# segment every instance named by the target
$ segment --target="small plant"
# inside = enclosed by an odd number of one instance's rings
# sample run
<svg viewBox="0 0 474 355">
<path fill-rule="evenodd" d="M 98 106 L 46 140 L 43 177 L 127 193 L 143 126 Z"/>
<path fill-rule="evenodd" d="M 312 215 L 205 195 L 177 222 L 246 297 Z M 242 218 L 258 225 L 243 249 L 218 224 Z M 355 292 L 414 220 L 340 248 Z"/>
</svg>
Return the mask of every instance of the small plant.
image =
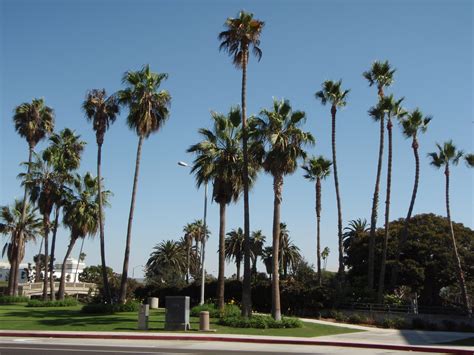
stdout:
<svg viewBox="0 0 474 355">
<path fill-rule="evenodd" d="M 26 306 L 27 307 L 64 307 L 77 306 L 79 303 L 76 299 L 72 298 L 66 298 L 63 300 L 51 301 L 33 300 L 29 300 Z"/>
<path fill-rule="evenodd" d="M 353 314 L 348 317 L 348 322 L 352 324 L 360 324 L 364 322 L 363 317 L 358 314 Z"/>
<path fill-rule="evenodd" d="M 334 318 L 337 322 L 346 322 L 347 320 L 346 314 L 345 316 L 342 312 L 336 312 Z"/>
<path fill-rule="evenodd" d="M 0 304 L 10 304 L 21 303 L 25 303 L 29 301 L 29 298 L 24 296 L 0 296 Z"/>
<path fill-rule="evenodd" d="M 406 328 L 406 322 L 404 318 L 398 317 L 389 317 L 382 320 L 381 326 L 385 328 L 397 329 L 401 329 Z"/>
</svg>

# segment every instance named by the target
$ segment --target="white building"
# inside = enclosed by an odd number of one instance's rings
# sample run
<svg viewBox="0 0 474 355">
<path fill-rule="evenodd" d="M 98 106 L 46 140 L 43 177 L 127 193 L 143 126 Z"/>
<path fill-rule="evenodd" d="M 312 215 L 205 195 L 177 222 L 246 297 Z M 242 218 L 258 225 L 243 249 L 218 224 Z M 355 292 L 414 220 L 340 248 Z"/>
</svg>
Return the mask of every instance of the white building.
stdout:
<svg viewBox="0 0 474 355">
<path fill-rule="evenodd" d="M 84 262 L 80 262 L 76 259 L 71 257 L 66 260 L 66 267 L 65 271 L 66 277 L 66 282 L 79 282 L 79 276 L 82 272 L 86 266 Z M 58 279 L 61 277 L 62 263 L 56 263 L 54 266 L 54 277 Z"/>
<path fill-rule="evenodd" d="M 10 273 L 10 265 L 9 263 L 4 261 L 0 261 L 0 281 L 8 281 Z M 20 283 L 24 283 L 28 282 L 28 266 L 30 266 L 26 263 L 21 263 L 20 266 L 20 271 L 18 277 L 19 284 Z"/>
</svg>

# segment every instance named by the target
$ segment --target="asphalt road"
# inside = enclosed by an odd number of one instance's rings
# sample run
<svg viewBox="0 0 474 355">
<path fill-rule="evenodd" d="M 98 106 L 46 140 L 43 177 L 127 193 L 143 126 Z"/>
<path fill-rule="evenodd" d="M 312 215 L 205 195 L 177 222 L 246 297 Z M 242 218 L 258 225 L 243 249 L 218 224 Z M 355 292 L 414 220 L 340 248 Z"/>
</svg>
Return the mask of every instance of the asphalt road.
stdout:
<svg viewBox="0 0 474 355">
<path fill-rule="evenodd" d="M 0 338 L 0 355 L 54 355 L 117 354 L 121 355 L 128 354 L 136 354 L 140 355 L 151 354 L 158 354 L 162 355 L 169 354 L 222 354 L 226 355 L 249 354 L 267 355 L 284 354 L 346 354 L 350 353 L 357 354 L 407 354 L 407 352 L 373 349 L 352 349 L 344 347 L 309 346 L 305 345 L 287 345 L 255 344 L 220 342 L 192 341 L 145 341 L 94 339 L 83 339 L 79 340 L 50 338 Z M 425 353 L 409 352 L 411 354 L 427 354 Z"/>
</svg>

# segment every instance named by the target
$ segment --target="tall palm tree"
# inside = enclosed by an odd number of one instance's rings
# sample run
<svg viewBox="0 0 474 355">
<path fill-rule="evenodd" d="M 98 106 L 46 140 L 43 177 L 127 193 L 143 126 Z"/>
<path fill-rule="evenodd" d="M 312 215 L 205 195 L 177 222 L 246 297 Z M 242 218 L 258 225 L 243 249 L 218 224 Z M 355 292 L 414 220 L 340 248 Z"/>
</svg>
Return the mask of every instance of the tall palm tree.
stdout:
<svg viewBox="0 0 474 355">
<path fill-rule="evenodd" d="M 191 254 L 194 238 L 194 237 L 191 232 L 191 228 L 188 226 L 191 224 L 187 224 L 183 229 L 184 235 L 182 238 L 182 244 L 184 248 L 186 251 L 186 284 L 189 284 L 190 267 L 191 259 Z"/>
<path fill-rule="evenodd" d="M 466 154 L 465 157 L 466 165 L 467 163 L 468 167 L 474 167 L 474 154 L 472 153 L 470 154 Z"/>
<path fill-rule="evenodd" d="M 242 69 L 241 99 L 242 115 L 242 129 L 243 155 L 244 169 L 243 173 L 244 193 L 244 221 L 245 243 L 244 272 L 244 277 L 242 297 L 242 314 L 245 318 L 251 316 L 252 307 L 251 296 L 250 244 L 249 190 L 249 166 L 247 142 L 248 135 L 247 128 L 247 113 L 246 96 L 247 74 L 247 68 L 249 57 L 249 53 L 250 49 L 259 61 L 262 56 L 262 52 L 260 48 L 260 37 L 264 26 L 264 22 L 254 18 L 252 13 L 240 11 L 237 18 L 228 18 L 224 24 L 225 30 L 220 33 L 218 37 L 220 42 L 219 50 L 223 50 L 229 54 L 233 59 L 233 63 L 237 68 Z"/>
<path fill-rule="evenodd" d="M 143 140 L 159 130 L 169 117 L 169 108 L 171 100 L 170 94 L 165 90 L 159 90 L 161 83 L 168 78 L 167 74 L 155 73 L 151 71 L 149 65 L 145 65 L 140 71 L 129 71 L 124 74 L 122 81 L 126 86 L 126 88 L 118 92 L 118 96 L 120 104 L 127 105 L 129 110 L 127 121 L 129 128 L 135 131 L 139 138 L 137 150 L 131 202 L 127 231 L 126 244 L 120 290 L 119 303 L 125 303 L 127 286 L 129 259 L 131 244 L 131 237 L 139 170 Z"/>
<path fill-rule="evenodd" d="M 185 272 L 186 268 L 184 255 L 185 251 L 180 244 L 180 243 L 172 240 L 168 240 L 162 242 L 154 247 L 152 252 L 146 264 L 147 273 L 150 272 L 154 274 L 160 274 L 164 270 L 170 271 L 179 275 L 181 275 Z"/>
<path fill-rule="evenodd" d="M 412 145 L 415 161 L 415 176 L 413 189 L 409 207 L 404 226 L 400 243 L 392 271 L 391 284 L 393 289 L 397 283 L 399 267 L 398 263 L 406 242 L 408 235 L 408 227 L 412 214 L 416 198 L 418 187 L 420 171 L 420 163 L 418 150 L 419 146 L 418 139 L 418 132 L 425 133 L 432 118 L 431 116 L 424 116 L 422 112 L 417 108 L 408 114 L 401 122 L 404 136 L 412 139 Z"/>
<path fill-rule="evenodd" d="M 19 263 L 23 260 L 25 252 L 25 244 L 29 241 L 35 241 L 37 236 L 42 235 L 42 222 L 37 213 L 37 209 L 30 204 L 27 205 L 24 222 L 23 224 L 21 219 L 23 208 L 22 201 L 16 200 L 13 206 L 4 206 L 0 207 L 0 234 L 10 236 L 10 240 L 6 242 L 2 250 L 2 257 L 6 254 L 11 267 L 14 262 L 13 247 L 18 231 L 22 230 L 23 236 L 23 241 L 22 248 L 17 251 Z M 10 266 L 10 278 L 13 277 L 13 270 Z"/>
<path fill-rule="evenodd" d="M 269 274 L 271 278 L 272 274 L 273 262 L 272 247 L 268 246 L 266 247 L 264 247 L 262 251 L 261 257 L 266 269 L 267 274 Z"/>
<path fill-rule="evenodd" d="M 47 158 L 50 156 L 46 150 L 41 157 L 35 153 L 35 160 L 29 164 L 29 168 L 30 172 L 26 174 L 19 174 L 19 177 L 24 181 L 21 183 L 31 191 L 30 196 L 31 200 L 38 205 L 39 211 L 43 217 L 43 226 L 44 254 L 46 262 L 49 264 L 50 259 L 49 252 L 49 233 L 52 227 L 50 217 L 54 207 L 61 198 L 61 190 L 59 186 L 60 177 L 58 171 L 56 171 L 52 160 Z M 42 296 L 45 301 L 48 299 L 48 291 L 49 271 L 47 265 L 45 269 L 45 276 L 43 280 L 43 292 Z"/>
<path fill-rule="evenodd" d="M 377 300 L 380 304 L 383 300 L 383 294 L 385 283 L 385 275 L 387 251 L 388 247 L 389 223 L 391 188 L 392 164 L 392 151 L 393 147 L 392 138 L 392 129 L 393 127 L 392 118 L 396 118 L 401 119 L 406 116 L 407 112 L 403 109 L 401 105 L 404 99 L 402 98 L 398 100 L 394 99 L 393 95 L 385 96 L 379 101 L 381 111 L 383 111 L 387 118 L 388 144 L 387 182 L 386 189 L 385 216 L 384 237 L 381 266 L 377 296 Z"/>
<path fill-rule="evenodd" d="M 346 98 L 350 90 L 345 90 L 341 89 L 342 81 L 340 80 L 336 82 L 328 80 L 322 84 L 322 90 L 315 93 L 315 97 L 320 100 L 323 105 L 330 104 L 331 106 L 332 128 L 332 159 L 336 196 L 338 215 L 338 240 L 339 262 L 339 267 L 338 269 L 339 277 L 342 278 L 344 273 L 343 250 L 342 241 L 342 208 L 340 195 L 336 156 L 336 118 L 337 108 L 346 106 Z"/>
<path fill-rule="evenodd" d="M 257 262 L 259 257 L 262 257 L 264 246 L 266 239 L 266 237 L 261 230 L 258 230 L 251 233 L 251 250 L 252 268 L 252 272 L 255 278 L 257 275 Z"/>
<path fill-rule="evenodd" d="M 232 201 L 236 202 L 240 196 L 243 188 L 243 156 L 240 143 L 241 131 L 241 113 L 238 106 L 230 109 L 228 116 L 212 111 L 213 126 L 212 130 L 202 128 L 198 131 L 204 140 L 192 146 L 186 151 L 197 154 L 191 171 L 195 174 L 198 187 L 204 183 L 211 181 L 213 185 L 213 199 L 220 205 L 219 212 L 220 219 L 219 228 L 219 263 L 217 296 L 219 309 L 224 312 L 224 295 L 225 259 L 225 236 L 226 206 Z M 251 164 L 248 171 L 251 185 L 254 181 L 256 174 L 255 164 Z"/>
<path fill-rule="evenodd" d="M 233 229 L 231 232 L 227 233 L 227 237 L 225 239 L 225 256 L 228 261 L 234 260 L 236 265 L 237 273 L 236 271 L 237 280 L 240 281 L 240 269 L 244 254 L 244 244 L 245 236 L 241 227 L 237 229 Z"/>
<path fill-rule="evenodd" d="M 323 269 L 326 270 L 327 261 L 330 251 L 330 250 L 327 246 L 322 250 L 321 255 L 321 257 L 323 261 Z"/>
<path fill-rule="evenodd" d="M 86 143 L 80 139 L 80 135 L 76 135 L 75 132 L 67 128 L 65 128 L 57 134 L 54 134 L 49 138 L 50 144 L 43 153 L 43 159 L 47 161 L 52 165 L 57 178 L 55 182 L 57 191 L 54 209 L 54 221 L 52 225 L 52 234 L 51 251 L 49 261 L 51 300 L 55 299 L 54 269 L 55 251 L 56 239 L 59 222 L 60 209 L 64 203 L 68 198 L 70 191 L 69 185 L 73 182 L 73 171 L 79 168 L 84 147 Z"/>
<path fill-rule="evenodd" d="M 307 173 L 303 176 L 310 181 L 315 181 L 316 203 L 317 231 L 317 267 L 318 283 L 321 287 L 322 282 L 321 265 L 321 254 L 320 231 L 321 206 L 322 196 L 321 181 L 330 175 L 330 168 L 332 164 L 331 161 L 327 160 L 322 156 L 317 157 L 313 157 L 302 167 Z"/>
<path fill-rule="evenodd" d="M 74 194 L 72 198 L 64 207 L 64 211 L 63 222 L 70 231 L 70 241 L 62 265 L 61 276 L 58 294 L 58 299 L 64 299 L 65 293 L 66 267 L 66 262 L 70 255 L 75 244 L 78 239 L 83 239 L 87 236 L 94 236 L 99 228 L 98 223 L 98 219 L 99 211 L 97 195 L 98 185 L 98 179 L 93 177 L 90 173 L 86 173 L 82 178 L 78 176 L 74 182 Z M 102 199 L 105 205 L 109 191 L 102 191 Z"/>
<path fill-rule="evenodd" d="M 28 166 L 27 174 L 30 172 L 30 164 L 32 160 L 34 149 L 38 143 L 47 136 L 54 130 L 54 113 L 52 108 L 46 106 L 43 99 L 34 98 L 31 103 L 26 102 L 21 104 L 15 108 L 13 119 L 16 132 L 27 141 L 29 149 Z M 12 276 L 9 280 L 8 291 L 9 295 L 16 295 L 18 288 L 19 254 L 18 253 L 23 247 L 23 242 L 21 229 L 14 239 L 12 246 L 13 263 L 12 268 Z M 22 207 L 25 209 L 22 212 L 21 221 L 24 221 L 26 213 L 27 186 L 25 185 Z"/>
<path fill-rule="evenodd" d="M 293 111 L 288 100 L 278 100 L 274 99 L 272 111 L 263 109 L 260 114 L 261 118 L 255 118 L 255 133 L 260 136 L 265 146 L 265 152 L 263 160 L 263 166 L 264 170 L 273 176 L 274 201 L 273 222 L 273 260 L 272 283 L 272 316 L 277 320 L 281 320 L 281 315 L 279 281 L 279 256 L 280 234 L 280 211 L 281 207 L 284 175 L 289 175 L 295 172 L 298 166 L 298 161 L 305 158 L 306 154 L 303 148 L 305 145 L 314 143 L 314 138 L 309 132 L 305 132 L 299 128 L 305 120 L 306 114 L 302 111 Z"/>
<path fill-rule="evenodd" d="M 343 238 L 344 248 L 347 254 L 350 249 L 351 249 L 353 241 L 358 238 L 362 238 L 362 237 L 366 236 L 370 229 L 366 219 L 362 219 L 358 219 L 349 221 L 348 226 L 344 228 L 345 232 Z"/>
<path fill-rule="evenodd" d="M 286 279 L 288 272 L 289 268 L 293 269 L 302 259 L 301 255 L 300 250 L 292 241 L 289 235 L 289 232 L 285 223 L 280 223 L 279 258 L 280 267 L 280 271 L 283 271 L 283 275 Z"/>
<path fill-rule="evenodd" d="M 458 252 L 456 239 L 454 233 L 451 217 L 450 208 L 450 198 L 449 194 L 450 180 L 450 165 L 454 166 L 458 164 L 463 155 L 462 151 L 458 150 L 451 140 L 442 144 L 436 144 L 438 151 L 427 154 L 431 159 L 431 165 L 439 169 L 443 167 L 446 180 L 445 187 L 446 208 L 448 221 L 450 229 L 451 242 L 454 254 L 454 260 L 457 270 L 457 275 L 461 291 L 463 302 L 467 313 L 470 317 L 472 315 L 472 311 L 465 281 L 464 273 L 461 266 L 461 261 Z"/>
<path fill-rule="evenodd" d="M 380 183 L 384 145 L 384 132 L 385 128 L 384 119 L 384 113 L 375 117 L 372 115 L 375 120 L 380 122 L 380 128 L 379 149 L 377 169 L 375 186 L 372 204 L 371 217 L 370 237 L 369 242 L 368 271 L 368 287 L 371 291 L 374 287 L 374 267 L 375 245 L 377 214 L 379 198 Z M 388 61 L 381 62 L 376 60 L 372 65 L 369 71 L 364 72 L 363 75 L 368 81 L 370 86 L 376 85 L 379 99 L 380 101 L 384 96 L 384 88 L 389 87 L 393 82 L 393 76 L 396 70 L 391 67 Z"/>
<path fill-rule="evenodd" d="M 105 134 L 111 124 L 113 124 L 120 110 L 116 95 L 107 96 L 105 89 L 100 90 L 94 89 L 88 92 L 82 106 L 88 121 L 93 122 L 93 128 L 96 134 L 96 140 L 98 148 L 97 153 L 97 175 L 98 181 L 102 181 L 101 167 L 102 155 L 102 147 L 104 140 Z M 104 289 L 106 303 L 111 303 L 111 296 L 107 272 L 105 252 L 105 237 L 102 201 L 101 196 L 101 184 L 98 184 L 99 217 L 100 251 L 101 255 L 102 275 L 102 280 Z"/>
</svg>

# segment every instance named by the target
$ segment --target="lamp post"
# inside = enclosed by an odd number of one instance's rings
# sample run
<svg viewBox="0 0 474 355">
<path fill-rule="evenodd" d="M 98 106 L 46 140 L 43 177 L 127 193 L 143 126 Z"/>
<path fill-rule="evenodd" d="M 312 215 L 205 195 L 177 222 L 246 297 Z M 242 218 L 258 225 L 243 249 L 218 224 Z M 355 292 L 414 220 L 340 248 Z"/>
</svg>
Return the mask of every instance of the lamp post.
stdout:
<svg viewBox="0 0 474 355">
<path fill-rule="evenodd" d="M 207 181 L 205 182 L 204 205 L 203 230 L 203 238 L 201 242 L 201 288 L 200 305 L 204 305 L 205 293 L 205 269 L 204 265 L 205 261 L 205 248 L 207 232 L 207 226 L 206 222 L 207 212 Z M 178 164 L 179 166 L 191 168 L 191 166 L 185 162 L 179 160 Z"/>
</svg>

